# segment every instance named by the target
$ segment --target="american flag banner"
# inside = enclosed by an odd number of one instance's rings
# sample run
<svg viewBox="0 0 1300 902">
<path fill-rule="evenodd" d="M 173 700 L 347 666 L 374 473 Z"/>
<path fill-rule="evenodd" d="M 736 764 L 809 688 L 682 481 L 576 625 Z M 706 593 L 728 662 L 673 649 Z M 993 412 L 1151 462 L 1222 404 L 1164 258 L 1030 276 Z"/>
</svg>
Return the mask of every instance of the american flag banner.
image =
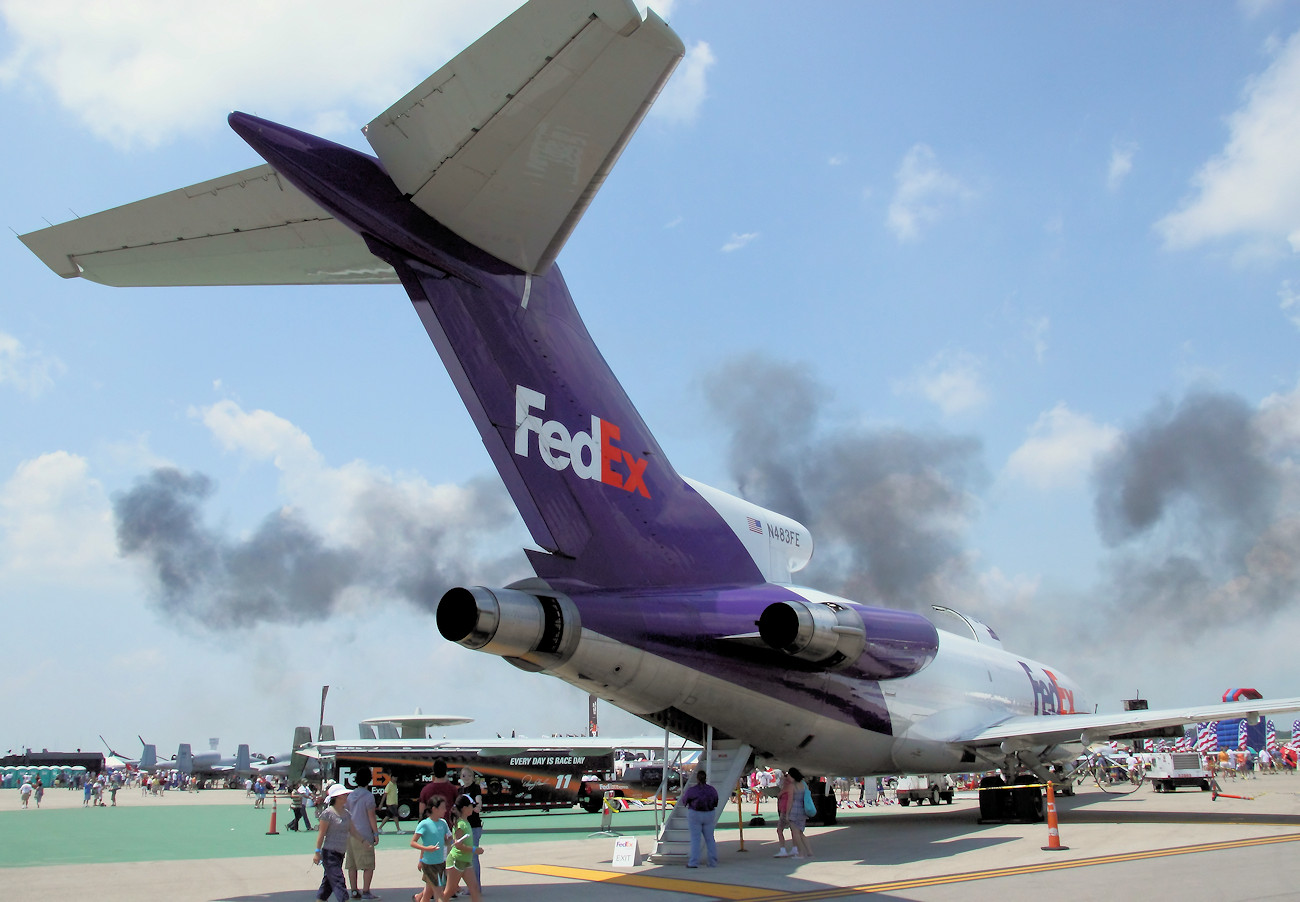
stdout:
<svg viewBox="0 0 1300 902">
<path fill-rule="evenodd" d="M 1172 750 L 1174 752 L 1190 752 L 1194 750 L 1192 743 L 1186 736 L 1179 737 L 1174 743 Z"/>
<path fill-rule="evenodd" d="M 1296 741 L 1300 741 L 1300 720 L 1294 720 L 1292 728 L 1292 737 L 1291 744 L 1295 745 Z"/>
<path fill-rule="evenodd" d="M 1246 721 L 1243 719 L 1239 721 L 1238 732 L 1238 743 L 1237 748 L 1244 751 L 1248 746 L 1248 731 Z"/>
<path fill-rule="evenodd" d="M 749 531 L 762 535 L 762 530 L 761 523 L 758 519 L 751 517 L 746 517 Z"/>
<path fill-rule="evenodd" d="M 1204 723 L 1198 723 L 1198 736 L 1196 750 L 1201 753 L 1218 752 L 1217 729 L 1217 722 L 1206 722 Z"/>
<path fill-rule="evenodd" d="M 1268 719 L 1266 729 L 1266 749 L 1271 753 L 1276 753 L 1279 749 L 1277 738 L 1275 725 L 1273 721 Z"/>
</svg>

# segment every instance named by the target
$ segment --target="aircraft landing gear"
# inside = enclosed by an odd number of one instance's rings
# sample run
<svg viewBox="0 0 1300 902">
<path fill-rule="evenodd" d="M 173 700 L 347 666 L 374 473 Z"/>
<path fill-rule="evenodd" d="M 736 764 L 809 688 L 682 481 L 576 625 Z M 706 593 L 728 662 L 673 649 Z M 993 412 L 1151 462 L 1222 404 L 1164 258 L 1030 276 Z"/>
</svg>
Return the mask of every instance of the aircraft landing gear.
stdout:
<svg viewBox="0 0 1300 902">
<path fill-rule="evenodd" d="M 1031 785 L 1007 787 L 1001 776 L 991 775 L 981 779 L 979 796 L 980 810 L 979 824 L 1005 822 L 1036 823 L 1043 820 L 1043 792 L 1037 785 Z M 1015 784 L 1038 784 L 1038 779 L 1032 775 L 1023 775 L 1015 779 Z"/>
</svg>

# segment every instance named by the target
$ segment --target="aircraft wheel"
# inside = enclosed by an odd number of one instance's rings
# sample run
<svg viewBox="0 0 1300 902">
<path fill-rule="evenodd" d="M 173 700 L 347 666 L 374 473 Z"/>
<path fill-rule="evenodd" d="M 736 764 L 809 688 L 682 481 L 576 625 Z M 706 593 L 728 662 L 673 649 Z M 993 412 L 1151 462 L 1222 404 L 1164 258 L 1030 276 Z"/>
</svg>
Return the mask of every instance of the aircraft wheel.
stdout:
<svg viewBox="0 0 1300 902">
<path fill-rule="evenodd" d="M 1040 788 L 1034 787 L 1028 787 L 1020 789 L 1015 789 L 1010 793 L 1014 798 L 1014 815 L 1017 820 L 1028 822 L 1037 822 L 1043 820 L 1043 794 Z M 1031 775 L 1024 775 L 1015 779 L 1017 784 L 1026 783 L 1031 784 L 1037 782 L 1037 778 Z"/>
<path fill-rule="evenodd" d="M 983 791 L 979 793 L 980 819 L 989 821 L 1002 820 L 1005 801 L 1003 797 L 1010 794 L 998 789 L 1006 784 L 1000 776 L 991 775 L 981 779 L 979 787 Z"/>
</svg>

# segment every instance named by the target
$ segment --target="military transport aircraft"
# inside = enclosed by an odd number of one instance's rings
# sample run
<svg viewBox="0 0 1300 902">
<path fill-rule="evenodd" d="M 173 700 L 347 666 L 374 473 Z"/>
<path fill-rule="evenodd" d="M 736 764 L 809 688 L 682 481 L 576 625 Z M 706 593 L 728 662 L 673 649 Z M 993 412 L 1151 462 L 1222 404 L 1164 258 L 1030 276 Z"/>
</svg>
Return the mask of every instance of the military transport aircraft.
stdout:
<svg viewBox="0 0 1300 902">
<path fill-rule="evenodd" d="M 1057 668 L 1005 650 L 991 629 L 972 626 L 969 636 L 939 630 L 920 613 L 879 607 L 792 584 L 814 549 L 809 529 L 786 516 L 678 475 L 589 336 L 554 260 L 685 51 L 679 37 L 652 11 L 642 17 L 630 0 L 531 0 L 364 127 L 374 157 L 251 114 L 232 113 L 228 123 L 266 162 L 253 168 L 20 237 L 56 273 L 119 286 L 350 283 L 399 283 L 405 288 L 538 548 L 527 552 L 536 576 L 506 588 L 454 587 L 439 601 L 436 626 L 445 638 L 562 680 L 699 742 L 707 724 L 771 759 L 821 773 L 862 774 L 977 772 L 999 768 L 1007 780 L 1045 773 L 1096 740 L 1156 733 L 1190 722 L 1300 709 L 1300 697 L 1098 715 L 1078 686 Z"/>
</svg>

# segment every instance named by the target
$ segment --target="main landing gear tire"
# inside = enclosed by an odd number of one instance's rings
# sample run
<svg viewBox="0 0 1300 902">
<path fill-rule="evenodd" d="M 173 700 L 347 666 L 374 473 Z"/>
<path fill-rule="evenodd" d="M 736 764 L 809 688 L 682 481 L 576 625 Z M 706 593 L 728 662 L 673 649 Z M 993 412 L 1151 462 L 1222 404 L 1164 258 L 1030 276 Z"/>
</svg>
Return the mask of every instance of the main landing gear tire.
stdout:
<svg viewBox="0 0 1300 902">
<path fill-rule="evenodd" d="M 999 788 L 1006 785 L 1000 776 L 985 776 L 980 782 L 979 804 L 981 821 L 998 821 L 1006 819 L 1003 813 L 1006 801 L 1011 794 Z"/>
<path fill-rule="evenodd" d="M 1027 822 L 1039 822 L 1043 820 L 1043 794 L 1041 789 L 1036 786 L 1012 790 L 1009 794 L 1014 797 L 1015 819 Z M 1037 778 L 1031 775 L 1024 775 L 1016 779 L 1016 784 L 1034 784 L 1038 782 Z"/>
</svg>

